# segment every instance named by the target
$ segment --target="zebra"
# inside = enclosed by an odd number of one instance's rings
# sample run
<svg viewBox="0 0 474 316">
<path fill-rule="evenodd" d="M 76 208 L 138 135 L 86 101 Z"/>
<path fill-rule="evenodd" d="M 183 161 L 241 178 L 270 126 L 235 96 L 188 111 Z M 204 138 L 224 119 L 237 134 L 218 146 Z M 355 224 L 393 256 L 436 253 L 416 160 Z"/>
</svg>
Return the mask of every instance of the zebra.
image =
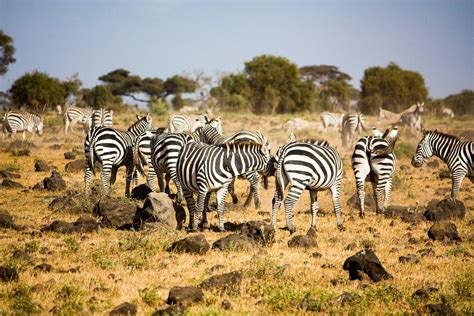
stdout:
<svg viewBox="0 0 474 316">
<path fill-rule="evenodd" d="M 135 167 L 134 176 L 134 185 L 137 185 L 139 173 L 140 175 L 145 176 L 144 166 L 147 165 L 148 167 L 147 184 L 150 189 L 154 191 L 154 178 L 156 175 L 155 171 L 151 162 L 151 150 L 150 143 L 151 139 L 157 135 L 162 134 L 165 128 L 159 128 L 154 131 L 146 131 L 139 135 L 136 139 L 133 146 L 133 154 Z"/>
<path fill-rule="evenodd" d="M 410 128 L 411 133 L 415 133 L 417 131 L 421 131 L 422 127 L 421 118 L 422 118 L 422 114 L 424 111 L 424 102 L 422 103 L 416 103 L 415 111 L 411 111 L 403 113 L 400 118 L 399 124 L 406 126 Z"/>
<path fill-rule="evenodd" d="M 454 113 L 452 109 L 445 107 L 444 106 L 441 110 L 441 113 L 438 115 L 441 117 L 447 117 L 453 119 L 454 117 Z"/>
<path fill-rule="evenodd" d="M 300 142 L 291 142 L 279 148 L 275 156 L 276 165 L 275 178 L 276 184 L 275 193 L 272 202 L 272 226 L 276 228 L 278 212 L 287 186 L 290 185 L 289 193 L 284 201 L 287 227 L 291 234 L 297 230 L 293 227 L 292 216 L 293 209 L 296 203 L 305 189 L 310 190 L 312 220 L 311 227 L 316 229 L 316 217 L 318 209 L 317 196 L 318 191 L 330 189 L 332 193 L 332 198 L 337 220 L 337 226 L 340 231 L 344 230 L 340 200 L 342 176 L 343 176 L 343 166 L 342 161 L 338 153 L 334 148 L 327 146 L 321 146 Z"/>
<path fill-rule="evenodd" d="M 271 171 L 273 165 L 270 153 L 267 147 L 261 144 L 250 142 L 238 143 L 226 143 L 219 145 L 211 145 L 193 142 L 188 142 L 181 150 L 177 164 L 177 173 L 179 181 L 182 186 L 184 196 L 187 202 L 190 218 L 189 228 L 194 231 L 200 224 L 208 192 L 216 191 L 217 197 L 218 229 L 224 231 L 224 224 L 223 219 L 225 203 L 228 187 L 234 178 L 239 175 L 247 173 L 251 171 L 267 170 Z M 192 193 L 197 193 L 197 207 Z M 207 221 L 204 212 L 203 224 Z"/>
<path fill-rule="evenodd" d="M 204 126 L 205 122 L 210 121 L 206 115 L 194 115 L 178 113 L 174 113 L 169 116 L 168 123 L 168 127 L 166 132 L 173 133 L 190 132 L 194 132 L 198 128 Z"/>
<path fill-rule="evenodd" d="M 90 128 L 93 129 L 100 126 L 105 127 L 112 127 L 113 125 L 113 110 L 106 110 L 102 108 L 98 110 L 95 110 L 92 112 L 90 124 L 91 124 Z M 137 114 L 137 119 L 139 119 L 139 117 Z"/>
<path fill-rule="evenodd" d="M 35 131 L 41 137 L 43 133 L 43 118 L 35 114 L 27 112 L 22 113 L 14 111 L 7 111 L 3 117 L 3 130 L 2 141 L 5 141 L 5 133 L 10 133 L 13 141 L 16 137 L 16 132 L 23 132 L 22 136 L 23 142 L 26 138 L 26 132 L 32 133 L 32 138 L 33 140 Z"/>
<path fill-rule="evenodd" d="M 397 116 L 397 114 L 393 112 L 386 110 L 381 107 L 380 106 L 379 113 L 379 118 L 382 119 L 391 119 Z"/>
<path fill-rule="evenodd" d="M 334 113 L 326 111 L 323 111 L 320 116 L 322 123 L 325 129 L 326 128 L 330 126 L 339 127 L 340 127 L 342 123 L 342 119 L 344 114 Z"/>
<path fill-rule="evenodd" d="M 63 118 L 64 123 L 65 127 L 65 135 L 67 135 L 70 126 L 72 131 L 72 126 L 78 123 L 82 124 L 86 133 L 89 131 L 92 109 L 88 108 L 68 107 L 64 113 Z"/>
<path fill-rule="evenodd" d="M 396 157 L 393 151 L 398 135 L 398 130 L 396 127 L 383 133 L 374 128 L 373 129 L 374 136 L 368 136 L 360 138 L 357 142 L 352 157 L 352 168 L 355 176 L 357 193 L 360 203 L 360 217 L 365 217 L 365 199 L 364 182 L 368 176 L 371 182 L 376 200 L 376 213 L 383 213 L 390 204 L 391 200 L 392 181 L 396 168 Z"/>
<path fill-rule="evenodd" d="M 473 184 L 474 182 L 474 141 L 461 141 L 458 137 L 442 133 L 437 131 L 428 131 L 422 130 L 423 137 L 418 144 L 416 152 L 411 162 L 412 165 L 416 168 L 421 167 L 424 162 L 429 158 L 434 155 L 440 158 L 447 164 L 452 176 L 452 181 L 451 200 L 455 202 L 461 183 L 465 176 L 467 176 Z"/>
<path fill-rule="evenodd" d="M 348 113 L 343 116 L 342 123 L 341 140 L 342 138 L 342 146 L 347 147 L 345 146 L 351 145 L 355 142 L 356 138 L 360 132 L 362 130 L 366 131 L 364 124 L 365 119 L 362 113 Z"/>
<path fill-rule="evenodd" d="M 219 145 L 227 143 L 228 144 L 238 142 L 252 142 L 259 143 L 266 146 L 266 148 L 271 152 L 268 140 L 261 132 L 245 131 L 237 132 L 227 136 L 223 136 L 219 131 L 210 124 L 198 129 L 198 131 L 202 131 L 201 141 L 210 144 Z M 250 191 L 244 204 L 244 208 L 249 206 L 253 196 L 254 200 L 255 208 L 259 208 L 261 206 L 258 182 L 259 178 L 258 172 L 252 171 L 245 174 L 245 178 L 250 182 Z M 228 187 L 228 191 L 232 198 L 233 204 L 238 204 L 238 199 L 235 193 L 235 178 Z M 268 177 L 264 176 L 263 178 L 264 184 L 264 188 L 268 189 Z"/>
<path fill-rule="evenodd" d="M 308 139 L 304 139 L 300 140 L 300 142 L 313 144 L 314 145 L 329 147 L 330 145 L 328 141 L 323 139 L 311 138 L 306 138 Z M 298 141 L 296 135 L 293 133 L 291 133 L 290 136 L 290 142 L 296 142 Z"/>
<path fill-rule="evenodd" d="M 126 187 L 125 194 L 128 198 L 130 194 L 130 184 L 134 168 L 133 155 L 133 145 L 136 138 L 143 132 L 151 129 L 152 118 L 148 113 L 145 117 L 141 118 L 128 128 L 126 132 L 121 131 L 108 127 L 98 127 L 87 134 L 84 145 L 85 156 L 86 160 L 85 173 L 85 180 L 86 190 L 89 186 L 94 172 L 95 162 L 100 162 L 102 166 L 101 171 L 102 184 L 103 188 L 107 190 L 110 184 L 115 184 L 117 171 L 120 166 L 126 165 Z"/>
</svg>

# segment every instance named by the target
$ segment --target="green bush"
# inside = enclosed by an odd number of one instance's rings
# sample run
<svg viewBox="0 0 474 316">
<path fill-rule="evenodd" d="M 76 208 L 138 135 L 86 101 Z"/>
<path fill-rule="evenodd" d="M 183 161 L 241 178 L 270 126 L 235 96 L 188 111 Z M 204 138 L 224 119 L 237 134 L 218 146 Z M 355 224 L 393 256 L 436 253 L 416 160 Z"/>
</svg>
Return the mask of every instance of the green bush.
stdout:
<svg viewBox="0 0 474 316">
<path fill-rule="evenodd" d="M 460 299 L 470 299 L 474 297 L 474 274 L 471 270 L 471 272 L 468 272 L 455 276 L 453 283 L 453 287 L 454 287 L 456 293 Z"/>
<path fill-rule="evenodd" d="M 84 304 L 82 301 L 82 297 L 84 296 L 84 292 L 78 287 L 70 285 L 65 285 L 60 289 L 58 290 L 55 301 L 58 302 L 53 312 L 54 315 L 75 315 L 80 314 L 83 310 Z"/>
<path fill-rule="evenodd" d="M 416 151 L 416 146 L 412 144 L 403 142 L 397 142 L 396 146 L 395 147 L 395 154 L 398 159 L 408 158 L 410 159 L 415 155 Z"/>
<path fill-rule="evenodd" d="M 28 286 L 22 285 L 17 285 L 13 290 L 10 296 L 13 300 L 12 309 L 14 310 L 14 314 L 19 315 L 29 315 L 37 313 L 40 311 L 39 306 L 33 301 L 30 289 Z"/>
<path fill-rule="evenodd" d="M 169 112 L 169 107 L 167 102 L 163 100 L 152 99 L 148 105 L 150 112 L 160 117 L 162 116 L 164 117 L 168 116 Z"/>
<path fill-rule="evenodd" d="M 159 299 L 159 296 L 157 290 L 154 288 L 146 288 L 144 289 L 139 291 L 139 294 L 141 298 L 144 303 L 150 306 L 154 306 L 158 303 Z"/>
</svg>

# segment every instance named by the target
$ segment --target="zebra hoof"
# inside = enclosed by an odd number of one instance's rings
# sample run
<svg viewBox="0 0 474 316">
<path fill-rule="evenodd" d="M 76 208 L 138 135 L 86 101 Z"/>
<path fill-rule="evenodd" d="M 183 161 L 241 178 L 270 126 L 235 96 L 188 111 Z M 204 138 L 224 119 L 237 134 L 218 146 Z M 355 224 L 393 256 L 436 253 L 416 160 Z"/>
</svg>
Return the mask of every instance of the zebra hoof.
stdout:
<svg viewBox="0 0 474 316">
<path fill-rule="evenodd" d="M 344 228 L 343 224 L 338 224 L 337 226 L 338 230 L 342 232 L 343 231 L 345 231 L 345 226 Z"/>
<path fill-rule="evenodd" d="M 296 231 L 297 230 L 293 227 L 289 228 L 288 227 L 288 231 L 290 232 L 290 235 L 294 234 Z"/>
<path fill-rule="evenodd" d="M 233 205 L 238 204 L 238 198 L 236 197 L 232 197 L 232 203 L 235 204 Z"/>
<path fill-rule="evenodd" d="M 362 218 L 366 217 L 365 216 L 365 213 L 359 213 L 359 217 Z"/>
<path fill-rule="evenodd" d="M 199 226 L 203 229 L 208 229 L 210 228 L 210 224 L 208 222 L 204 222 Z"/>
</svg>

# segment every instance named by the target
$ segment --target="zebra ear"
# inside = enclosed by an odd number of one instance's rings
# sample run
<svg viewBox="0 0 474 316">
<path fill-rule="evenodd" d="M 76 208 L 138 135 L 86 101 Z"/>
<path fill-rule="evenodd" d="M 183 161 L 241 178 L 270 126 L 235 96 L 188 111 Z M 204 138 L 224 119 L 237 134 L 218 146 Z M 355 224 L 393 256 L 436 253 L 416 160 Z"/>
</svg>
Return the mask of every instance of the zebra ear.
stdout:
<svg viewBox="0 0 474 316">
<path fill-rule="evenodd" d="M 138 115 L 140 114 L 136 114 L 136 119 L 139 120 L 142 118 Z"/>
<path fill-rule="evenodd" d="M 152 120 L 151 114 L 149 113 L 147 113 L 146 118 L 147 122 L 151 122 Z"/>
<path fill-rule="evenodd" d="M 293 133 L 291 133 L 290 136 L 290 142 L 296 142 L 297 140 L 296 135 Z"/>
</svg>

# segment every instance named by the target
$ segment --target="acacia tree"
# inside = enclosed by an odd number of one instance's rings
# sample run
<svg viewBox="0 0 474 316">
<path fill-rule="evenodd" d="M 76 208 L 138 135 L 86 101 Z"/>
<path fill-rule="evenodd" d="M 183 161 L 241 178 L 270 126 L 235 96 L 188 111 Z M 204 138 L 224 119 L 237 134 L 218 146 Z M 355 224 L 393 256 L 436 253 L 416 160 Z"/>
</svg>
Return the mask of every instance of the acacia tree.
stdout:
<svg viewBox="0 0 474 316">
<path fill-rule="evenodd" d="M 65 86 L 59 79 L 51 77 L 45 73 L 35 71 L 31 73 L 27 73 L 16 80 L 11 87 L 9 91 L 13 102 L 16 106 L 25 106 L 33 111 L 42 113 L 49 109 L 53 109 L 58 104 L 62 104 L 67 96 Z"/>
<path fill-rule="evenodd" d="M 13 40 L 9 35 L 5 34 L 3 30 L 0 30 L 0 75 L 4 75 L 8 70 L 8 66 L 11 64 L 16 62 L 16 59 L 14 57 L 15 49 L 13 45 Z"/>
<path fill-rule="evenodd" d="M 390 111 L 396 112 L 400 112 L 417 102 L 422 102 L 427 98 L 428 92 L 422 75 L 417 72 L 402 69 L 396 63 L 391 63 L 386 67 L 372 67 L 365 70 L 364 75 L 361 81 L 361 93 L 360 108 L 362 112 L 374 114 L 382 107 Z"/>
</svg>

